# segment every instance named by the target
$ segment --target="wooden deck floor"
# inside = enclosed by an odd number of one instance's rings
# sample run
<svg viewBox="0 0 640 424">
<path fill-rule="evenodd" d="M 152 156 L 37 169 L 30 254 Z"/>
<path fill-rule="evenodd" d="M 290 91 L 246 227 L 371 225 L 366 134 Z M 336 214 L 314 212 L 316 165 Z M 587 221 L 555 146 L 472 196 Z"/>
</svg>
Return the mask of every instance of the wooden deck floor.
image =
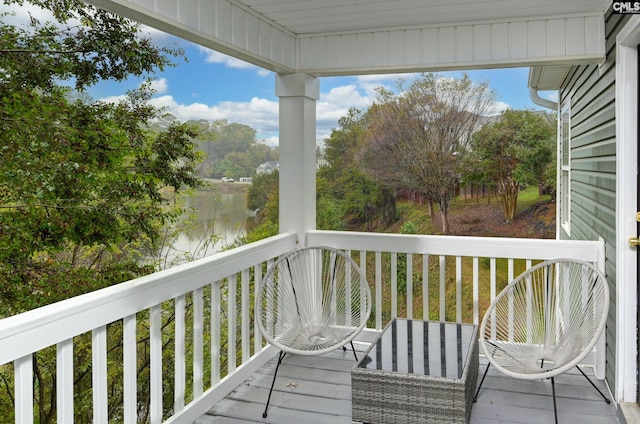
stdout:
<svg viewBox="0 0 640 424">
<path fill-rule="evenodd" d="M 196 424 L 242 423 L 351 424 L 351 400 L 350 371 L 356 363 L 352 352 L 339 350 L 323 356 L 286 356 L 279 370 L 267 418 L 263 420 L 262 415 L 275 368 L 275 359 L 271 361 L 198 420 Z M 553 405 L 550 382 L 515 380 L 504 376 L 491 368 L 472 412 L 471 424 L 506 423 L 553 423 Z M 576 370 L 556 378 L 556 386 L 559 423 L 593 423 L 620 423 L 614 406 L 606 404 L 584 377 Z M 487 362 L 481 357 L 479 382 Z M 593 380 L 604 392 L 605 388 L 603 381 Z M 356 345 L 360 355 L 365 347 Z M 591 370 L 587 368 L 585 372 L 591 376 Z"/>
</svg>

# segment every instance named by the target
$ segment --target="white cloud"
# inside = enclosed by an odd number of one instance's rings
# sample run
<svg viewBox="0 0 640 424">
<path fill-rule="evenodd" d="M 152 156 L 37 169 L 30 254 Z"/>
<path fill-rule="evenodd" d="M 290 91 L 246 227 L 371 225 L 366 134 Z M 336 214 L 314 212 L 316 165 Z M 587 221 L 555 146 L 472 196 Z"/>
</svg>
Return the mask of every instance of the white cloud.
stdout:
<svg viewBox="0 0 640 424">
<path fill-rule="evenodd" d="M 216 51 L 207 48 L 202 46 L 198 46 L 198 50 L 205 56 L 205 62 L 217 64 L 222 64 L 230 68 L 241 69 L 248 69 L 255 70 L 257 74 L 264 77 L 270 75 L 270 71 L 244 61 L 232 57 Z"/>
<path fill-rule="evenodd" d="M 167 92 L 169 87 L 166 78 L 159 78 L 161 79 L 152 80 L 150 84 L 151 89 L 157 94 L 163 94 Z"/>
<path fill-rule="evenodd" d="M 486 114 L 490 116 L 495 115 L 501 114 L 505 111 L 512 108 L 507 104 L 507 103 L 499 101 L 498 101 L 491 105 L 488 110 Z"/>
</svg>

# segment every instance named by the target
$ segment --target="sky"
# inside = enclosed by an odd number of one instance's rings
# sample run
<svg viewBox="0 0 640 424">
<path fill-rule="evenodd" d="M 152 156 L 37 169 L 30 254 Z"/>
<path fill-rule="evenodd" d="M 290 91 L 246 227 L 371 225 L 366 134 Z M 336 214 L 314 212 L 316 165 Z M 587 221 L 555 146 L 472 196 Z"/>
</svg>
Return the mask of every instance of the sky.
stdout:
<svg viewBox="0 0 640 424">
<path fill-rule="evenodd" d="M 158 46 L 179 47 L 184 48 L 187 61 L 175 59 L 177 65 L 155 75 L 153 104 L 162 107 L 182 121 L 194 119 L 221 120 L 249 125 L 256 130 L 258 139 L 270 145 L 278 145 L 278 100 L 275 94 L 275 74 L 271 72 L 145 26 L 143 29 Z M 346 114 L 350 106 L 364 110 L 371 104 L 375 96 L 374 88 L 381 85 L 391 89 L 400 74 L 388 75 L 373 75 L 354 77 L 336 77 L 320 78 L 320 98 L 317 104 L 317 127 L 316 138 L 319 143 L 329 136 L 332 129 L 338 127 L 338 119 Z M 486 82 L 495 93 L 496 101 L 492 113 L 499 113 L 507 109 L 543 109 L 531 101 L 527 85 L 529 68 L 511 68 L 507 69 L 477 70 L 466 71 L 471 79 L 478 82 Z M 124 82 L 102 82 L 88 89 L 88 93 L 96 100 L 107 100 L 114 101 L 143 82 L 139 79 L 131 79 Z M 16 22 L 28 19 L 27 10 L 34 11 L 25 7 L 17 11 Z M 461 77 L 463 72 L 442 72 L 442 76 Z M 555 93 L 541 93 L 541 97 L 553 97 Z M 404 73 L 404 78 L 412 76 Z"/>
</svg>

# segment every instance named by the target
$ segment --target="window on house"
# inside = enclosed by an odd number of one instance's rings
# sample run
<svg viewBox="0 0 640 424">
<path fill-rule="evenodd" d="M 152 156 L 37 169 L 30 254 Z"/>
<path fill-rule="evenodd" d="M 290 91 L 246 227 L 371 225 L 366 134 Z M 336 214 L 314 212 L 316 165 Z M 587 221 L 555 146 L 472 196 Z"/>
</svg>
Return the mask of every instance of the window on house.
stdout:
<svg viewBox="0 0 640 424">
<path fill-rule="evenodd" d="M 570 126 L 571 112 L 570 104 L 566 103 L 561 109 L 560 126 L 560 169 L 559 182 L 560 222 L 563 229 L 570 235 L 570 194 L 571 190 L 570 183 L 570 159 L 571 125 Z"/>
</svg>

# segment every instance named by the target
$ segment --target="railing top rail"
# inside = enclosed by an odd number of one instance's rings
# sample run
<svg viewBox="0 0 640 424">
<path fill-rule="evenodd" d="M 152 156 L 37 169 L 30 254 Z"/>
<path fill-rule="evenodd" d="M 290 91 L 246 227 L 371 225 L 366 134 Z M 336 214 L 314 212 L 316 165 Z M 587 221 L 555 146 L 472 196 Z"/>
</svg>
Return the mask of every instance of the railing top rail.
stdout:
<svg viewBox="0 0 640 424">
<path fill-rule="evenodd" d="M 6 363 L 31 353 L 128 316 L 226 277 L 291 250 L 297 246 L 297 236 L 293 234 L 282 234 L 267 239 L 172 268 L 79 296 L 0 320 L 0 364 Z"/>
<path fill-rule="evenodd" d="M 515 238 L 423 235 L 411 235 L 376 233 L 329 231 L 324 231 L 317 230 L 307 232 L 306 245 L 329 245 L 341 249 L 422 254 L 454 256 L 484 257 L 520 259 L 539 259 L 544 260 L 562 257 L 582 260 L 593 263 L 599 263 L 603 257 L 604 245 L 603 241 L 585 241 Z"/>
</svg>

